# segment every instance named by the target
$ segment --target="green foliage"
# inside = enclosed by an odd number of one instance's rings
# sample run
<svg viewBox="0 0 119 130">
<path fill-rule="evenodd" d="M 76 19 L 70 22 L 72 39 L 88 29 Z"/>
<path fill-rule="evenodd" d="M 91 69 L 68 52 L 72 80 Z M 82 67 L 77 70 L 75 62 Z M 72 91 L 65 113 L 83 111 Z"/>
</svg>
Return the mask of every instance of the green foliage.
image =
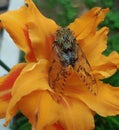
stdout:
<svg viewBox="0 0 119 130">
<path fill-rule="evenodd" d="M 53 19 L 60 25 L 63 26 L 65 26 L 72 22 L 76 17 L 78 15 L 77 10 L 78 12 L 78 9 L 74 4 L 72 0 L 47 0 L 47 2 L 43 0 L 34 0 L 34 1 L 39 9 L 41 10 L 44 15 Z"/>
<path fill-rule="evenodd" d="M 112 51 L 115 51 L 119 52 L 119 34 L 114 34 L 116 35 L 110 35 L 108 39 L 108 44 L 106 45 L 108 45 L 106 50 L 103 52 L 105 55 L 109 55 Z"/>
<path fill-rule="evenodd" d="M 115 72 L 115 74 L 108 78 L 104 79 L 103 80 L 104 83 L 108 83 L 116 87 L 118 87 L 119 85 L 119 71 Z"/>
<path fill-rule="evenodd" d="M 113 7 L 114 1 L 115 0 L 85 0 L 85 4 L 86 4 L 88 8 L 93 8 L 95 6 L 106 7 L 110 8 Z"/>
<path fill-rule="evenodd" d="M 119 116 L 114 117 L 112 116 L 111 116 L 104 118 L 97 115 L 95 117 L 95 123 L 96 127 L 95 130 L 118 130 L 119 128 Z"/>
<path fill-rule="evenodd" d="M 29 123 L 27 118 L 19 112 L 14 118 L 13 121 L 12 121 L 10 126 L 11 130 L 31 130 L 31 125 Z"/>
<path fill-rule="evenodd" d="M 11 130 L 31 130 L 31 126 L 28 121 L 28 119 L 19 112 L 14 118 L 13 121 L 10 126 Z"/>
</svg>

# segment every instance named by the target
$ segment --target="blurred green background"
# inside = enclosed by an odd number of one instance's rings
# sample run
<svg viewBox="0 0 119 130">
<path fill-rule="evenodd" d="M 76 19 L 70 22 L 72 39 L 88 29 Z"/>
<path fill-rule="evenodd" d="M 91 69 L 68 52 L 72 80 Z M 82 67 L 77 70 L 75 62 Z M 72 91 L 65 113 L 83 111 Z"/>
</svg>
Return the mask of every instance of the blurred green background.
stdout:
<svg viewBox="0 0 119 130">
<path fill-rule="evenodd" d="M 46 0 L 33 0 L 42 13 L 46 16 L 55 20 L 58 24 L 62 26 L 66 26 L 73 21 L 74 21 L 75 18 L 80 16 L 84 12 L 95 6 L 99 6 L 105 8 L 110 8 L 110 11 L 106 17 L 104 22 L 99 25 L 99 28 L 103 26 L 108 26 L 110 30 L 108 40 L 108 46 L 106 50 L 104 52 L 105 55 L 109 55 L 110 53 L 111 52 L 115 50 L 115 51 L 119 52 L 119 1 L 117 0 Z M 119 116 L 112 117 L 108 117 L 104 118 L 99 116 L 100 115 L 96 115 L 95 118 L 95 126 L 96 124 L 95 130 L 119 130 Z M 31 127 L 27 120 L 23 115 L 19 113 L 15 118 L 13 122 L 14 122 L 15 125 L 11 125 L 12 130 L 30 130 Z M 117 71 L 114 75 L 107 79 L 104 79 L 104 82 L 112 84 L 114 87 L 119 86 L 119 71 Z M 22 127 L 21 125 L 22 123 Z"/>
</svg>

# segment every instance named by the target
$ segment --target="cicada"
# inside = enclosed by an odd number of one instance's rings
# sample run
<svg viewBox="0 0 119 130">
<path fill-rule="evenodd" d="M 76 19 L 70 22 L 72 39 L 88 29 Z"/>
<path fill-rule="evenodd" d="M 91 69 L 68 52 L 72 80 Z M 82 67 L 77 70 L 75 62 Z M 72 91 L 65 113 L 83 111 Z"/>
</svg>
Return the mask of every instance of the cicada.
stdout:
<svg viewBox="0 0 119 130">
<path fill-rule="evenodd" d="M 97 94 L 97 88 L 96 81 L 92 73 L 91 67 L 86 57 L 79 44 L 74 36 L 73 32 L 67 27 L 63 28 L 61 28 L 56 31 L 55 35 L 55 39 L 52 45 L 51 55 L 50 59 L 49 76 L 49 83 L 52 89 L 53 88 L 55 90 L 60 89 L 61 92 L 63 92 L 63 88 L 65 87 L 66 80 L 70 75 L 69 66 L 71 66 L 73 70 L 77 72 L 79 77 L 84 84 L 84 85 L 88 90 L 94 94 Z"/>
</svg>

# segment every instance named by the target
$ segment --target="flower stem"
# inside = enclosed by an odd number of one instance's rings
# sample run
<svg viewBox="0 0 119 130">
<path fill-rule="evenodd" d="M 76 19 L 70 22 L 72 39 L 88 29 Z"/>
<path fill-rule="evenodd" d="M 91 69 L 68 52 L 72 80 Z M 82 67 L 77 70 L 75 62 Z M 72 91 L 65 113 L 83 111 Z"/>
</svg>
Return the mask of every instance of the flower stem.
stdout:
<svg viewBox="0 0 119 130">
<path fill-rule="evenodd" d="M 0 66 L 2 66 L 5 70 L 9 72 L 10 70 L 10 69 L 1 59 L 0 61 Z"/>
</svg>

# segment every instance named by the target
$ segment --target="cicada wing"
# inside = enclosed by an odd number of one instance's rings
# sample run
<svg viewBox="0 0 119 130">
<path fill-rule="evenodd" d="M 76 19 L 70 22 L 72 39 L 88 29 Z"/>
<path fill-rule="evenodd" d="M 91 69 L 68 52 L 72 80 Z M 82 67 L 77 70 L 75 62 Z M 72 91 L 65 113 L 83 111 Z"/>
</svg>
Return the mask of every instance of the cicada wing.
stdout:
<svg viewBox="0 0 119 130">
<path fill-rule="evenodd" d="M 80 46 L 78 46 L 78 58 L 74 68 L 75 72 L 76 70 L 78 74 L 80 79 L 83 81 L 85 87 L 94 94 L 97 94 L 97 85 L 96 80 L 92 72 L 91 66 L 90 65 L 85 55 Z"/>
</svg>

